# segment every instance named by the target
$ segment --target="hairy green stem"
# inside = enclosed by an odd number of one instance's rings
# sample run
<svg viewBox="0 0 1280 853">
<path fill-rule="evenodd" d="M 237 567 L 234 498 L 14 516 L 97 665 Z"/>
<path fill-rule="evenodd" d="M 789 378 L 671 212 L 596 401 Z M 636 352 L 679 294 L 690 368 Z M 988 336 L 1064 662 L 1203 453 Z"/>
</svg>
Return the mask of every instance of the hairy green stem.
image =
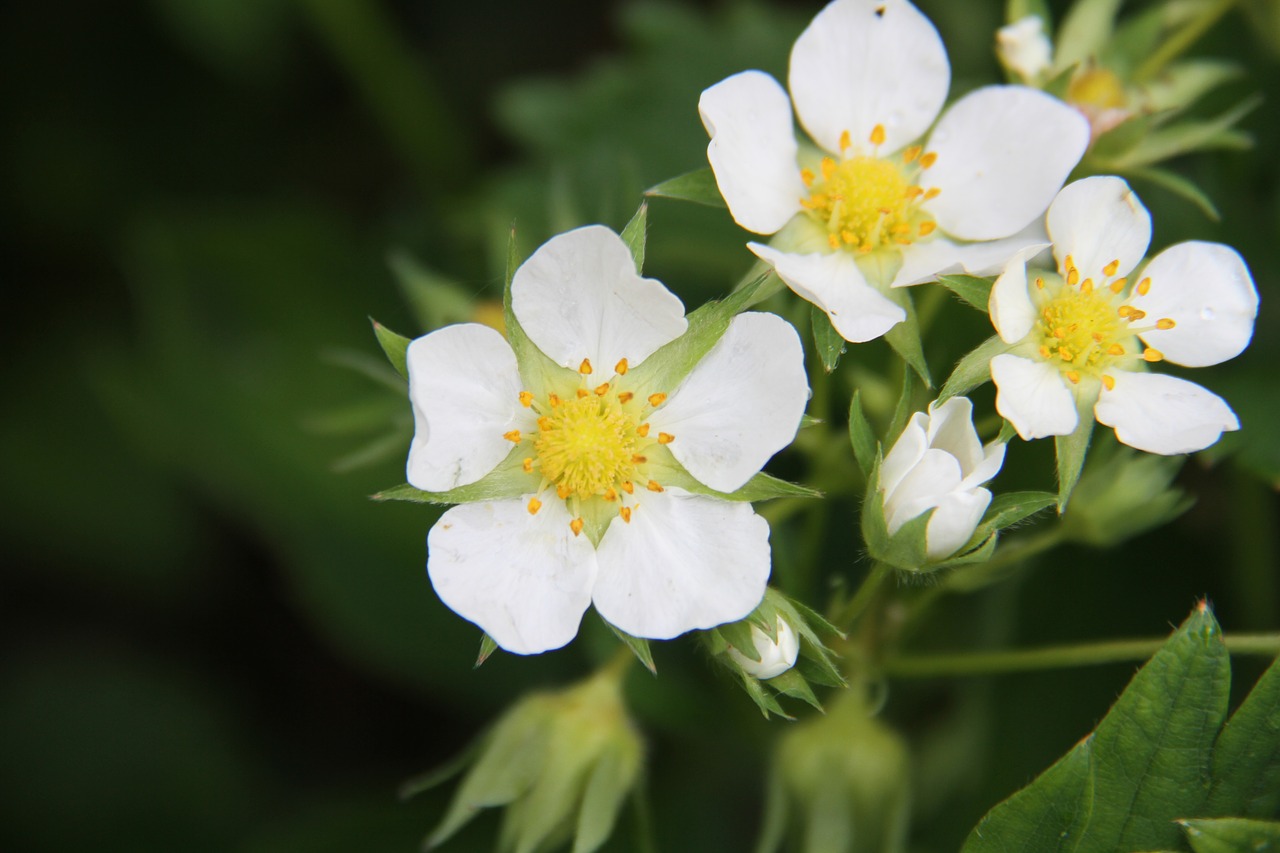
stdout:
<svg viewBox="0 0 1280 853">
<path fill-rule="evenodd" d="M 905 678 L 923 678 L 988 675 L 1147 660 L 1164 645 L 1168 637 L 1159 637 L 1023 649 L 938 654 L 902 655 L 886 659 L 881 666 L 886 675 Z M 1230 653 L 1238 655 L 1280 656 L 1280 634 L 1224 634 L 1224 641 Z"/>
<path fill-rule="evenodd" d="M 856 591 L 854 595 L 838 612 L 832 620 L 837 627 L 848 628 L 867 608 L 873 600 L 886 579 L 893 574 L 894 569 L 891 565 L 877 561 L 873 566 Z"/>
</svg>

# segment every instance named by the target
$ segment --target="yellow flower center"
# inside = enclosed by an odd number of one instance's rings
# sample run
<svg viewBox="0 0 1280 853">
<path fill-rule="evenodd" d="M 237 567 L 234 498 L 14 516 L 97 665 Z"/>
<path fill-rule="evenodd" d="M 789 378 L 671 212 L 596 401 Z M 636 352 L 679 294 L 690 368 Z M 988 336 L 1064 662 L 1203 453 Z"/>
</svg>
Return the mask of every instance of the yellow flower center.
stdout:
<svg viewBox="0 0 1280 853">
<path fill-rule="evenodd" d="M 807 169 L 801 170 L 802 179 L 811 192 L 800 202 L 812 218 L 827 230 L 829 247 L 867 253 L 883 248 L 908 245 L 931 234 L 937 228 L 933 217 L 921 208 L 922 203 L 937 196 L 937 188 L 924 189 L 914 180 L 937 159 L 933 153 L 922 154 L 921 146 L 910 146 L 895 158 L 883 158 L 875 155 L 852 151 L 847 130 L 840 139 L 842 157 L 839 162 L 828 156 L 821 161 L 820 176 Z M 869 138 L 874 149 L 884 142 L 884 128 L 878 124 Z"/>
<path fill-rule="evenodd" d="M 676 436 L 662 431 L 654 435 L 645 417 L 665 402 L 666 394 L 660 392 L 642 396 L 623 387 L 628 368 L 626 358 L 617 363 L 613 380 L 594 386 L 587 378 L 593 372 L 589 360 L 584 359 L 579 369 L 583 382 L 573 395 L 565 399 L 553 392 L 540 399 L 530 391 L 520 391 L 519 404 L 538 413 L 536 434 L 526 435 L 515 429 L 504 434 L 504 438 L 530 451 L 521 464 L 527 473 L 539 472 L 542 482 L 526 508 L 534 515 L 543 507 L 542 495 L 550 490 L 568 506 L 573 517 L 569 527 L 579 536 L 586 524 L 585 516 L 599 520 L 601 508 L 615 506 L 619 517 L 629 523 L 638 503 L 633 498 L 637 487 L 658 493 L 665 488 L 647 474 L 653 445 L 668 445 Z"/>
<path fill-rule="evenodd" d="M 1128 100 L 1122 82 L 1116 74 L 1104 68 L 1093 67 L 1075 74 L 1068 87 L 1067 101 L 1076 105 L 1100 110 L 1124 108 Z"/>
<path fill-rule="evenodd" d="M 1078 384 L 1085 375 L 1099 380 L 1110 389 L 1115 383 L 1107 370 L 1137 360 L 1156 362 L 1164 357 L 1152 347 L 1141 348 L 1137 334 L 1156 329 L 1172 329 L 1176 323 L 1170 318 L 1159 319 L 1154 323 L 1143 323 L 1147 313 L 1126 303 L 1133 293 L 1145 295 L 1151 286 L 1151 280 L 1145 277 L 1130 293 L 1126 277 L 1113 278 L 1121 262 L 1114 260 L 1101 269 L 1098 279 L 1103 285 L 1095 286 L 1093 277 L 1083 278 L 1070 255 L 1064 260 L 1065 275 L 1059 283 L 1047 285 L 1043 277 L 1035 279 L 1036 297 L 1040 311 L 1032 336 L 1043 359 L 1055 365 L 1071 383 Z"/>
</svg>

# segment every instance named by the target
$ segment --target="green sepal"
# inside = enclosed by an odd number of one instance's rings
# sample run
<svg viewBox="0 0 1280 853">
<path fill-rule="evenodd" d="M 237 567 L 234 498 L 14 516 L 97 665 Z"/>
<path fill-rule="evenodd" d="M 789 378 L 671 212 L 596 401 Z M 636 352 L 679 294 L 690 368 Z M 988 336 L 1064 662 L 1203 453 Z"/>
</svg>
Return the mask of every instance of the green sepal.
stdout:
<svg viewBox="0 0 1280 853">
<path fill-rule="evenodd" d="M 855 390 L 852 396 L 849 412 L 849 434 L 855 460 L 865 476 L 875 464 L 879 448 L 878 442 L 863 409 L 859 390 Z"/>
<path fill-rule="evenodd" d="M 805 486 L 789 482 L 763 472 L 757 473 L 742 486 L 732 492 L 720 492 L 699 481 L 682 466 L 666 448 L 652 448 L 649 452 L 649 473 L 665 487 L 674 486 L 689 492 L 734 502 L 757 502 L 780 498 L 822 498 L 822 492 Z"/>
<path fill-rule="evenodd" d="M 817 710 L 822 711 L 822 706 L 804 676 L 794 667 L 766 681 L 770 688 L 781 694 L 803 701 Z"/>
<path fill-rule="evenodd" d="M 846 349 L 846 341 L 834 328 L 827 313 L 816 306 L 812 306 L 811 313 L 811 324 L 815 350 L 827 373 L 834 371 Z"/>
<path fill-rule="evenodd" d="M 521 263 L 514 229 L 512 229 L 508 240 L 507 263 L 503 294 L 503 308 L 506 336 L 516 358 L 520 375 L 525 388 L 560 391 L 566 395 L 579 386 L 579 377 L 577 373 L 552 361 L 530 340 L 517 319 L 512 309 L 511 286 L 514 275 Z"/>
<path fill-rule="evenodd" d="M 869 477 L 861 514 L 861 527 L 864 540 L 871 557 L 900 569 L 916 572 L 924 568 L 928 564 L 926 534 L 928 523 L 934 512 L 933 508 L 909 521 L 891 536 L 888 532 L 884 511 L 884 499 L 879 487 L 879 472 L 884 460 L 878 455 Z"/>
<path fill-rule="evenodd" d="M 536 492 L 539 484 L 538 476 L 523 471 L 521 451 L 513 449 L 506 459 L 477 482 L 443 492 L 429 492 L 405 484 L 382 490 L 370 496 L 374 501 L 402 501 L 431 504 L 457 504 L 488 500 L 512 499 Z"/>
<path fill-rule="evenodd" d="M 718 626 L 710 632 L 712 636 L 709 646 L 713 654 L 725 651 L 731 647 L 750 660 L 758 662 L 762 659 L 761 653 L 756 649 L 752 634 L 752 618 L 747 618 Z"/>
<path fill-rule="evenodd" d="M 644 195 L 650 197 L 660 197 L 688 201 L 708 206 L 724 208 L 728 207 L 721 194 L 712 169 L 707 167 L 669 179 L 645 190 Z"/>
<path fill-rule="evenodd" d="M 1157 117 L 1150 115 L 1136 115 L 1127 119 L 1099 136 L 1089 151 L 1087 157 L 1089 164 L 1099 171 L 1109 171 L 1114 169 L 1116 164 L 1133 151 L 1158 126 Z"/>
<path fill-rule="evenodd" d="M 634 215 L 624 228 L 620 236 L 630 249 L 635 265 L 637 274 L 642 274 L 644 266 L 647 236 L 647 202 L 642 202 Z"/>
<path fill-rule="evenodd" d="M 1063 19 L 1055 45 L 1054 69 L 1061 69 L 1097 56 L 1108 42 L 1113 31 L 1115 19 L 1121 0 L 1077 0 Z"/>
<path fill-rule="evenodd" d="M 1127 170 L 1126 175 L 1131 179 L 1148 182 L 1160 187 L 1192 203 L 1210 220 L 1216 222 L 1222 217 L 1212 199 L 1192 181 L 1174 172 L 1154 167 Z"/>
<path fill-rule="evenodd" d="M 999 531 L 1019 523 L 1056 504 L 1057 496 L 1050 492 L 1036 491 L 1021 491 L 999 494 L 994 497 L 984 516 L 984 520 L 979 525 L 978 530 Z"/>
<path fill-rule="evenodd" d="M 895 437 L 900 436 L 908 421 L 915 410 L 914 401 L 914 373 L 910 370 L 903 370 L 902 386 L 886 435 Z"/>
<path fill-rule="evenodd" d="M 1232 817 L 1230 818 L 1178 820 L 1194 853 L 1248 853 L 1280 849 L 1280 822 Z"/>
<path fill-rule="evenodd" d="M 485 663 L 494 652 L 498 650 L 499 646 L 493 638 L 486 633 L 482 633 L 480 648 L 475 662 L 472 668 L 478 668 Z"/>
<path fill-rule="evenodd" d="M 973 350 L 961 358 L 944 384 L 937 398 L 938 406 L 953 397 L 962 396 L 991 380 L 990 362 L 994 357 L 1008 352 L 1012 348 L 997 335 L 989 338 Z"/>
<path fill-rule="evenodd" d="M 1068 503 L 1078 481 L 1085 461 L 1095 423 L 1091 403 L 1085 406 L 1084 401 L 1077 400 L 1077 406 L 1079 419 L 1076 428 L 1069 435 L 1055 436 L 1056 464 L 1059 487 L 1058 498 L 1058 514 L 1065 512 Z"/>
<path fill-rule="evenodd" d="M 572 853 L 594 853 L 611 835 L 621 808 L 641 771 L 642 751 L 638 740 L 618 739 L 597 761 L 586 781 L 577 821 Z"/>
<path fill-rule="evenodd" d="M 405 781 L 398 789 L 397 796 L 402 801 L 410 799 L 428 790 L 437 787 L 460 773 L 475 761 L 486 736 L 482 733 L 468 744 L 463 751 L 443 764 Z"/>
<path fill-rule="evenodd" d="M 787 720 L 793 720 L 794 716 L 787 713 L 777 700 L 774 694 L 765 687 L 764 683 L 744 673 L 740 673 L 739 682 L 747 694 L 757 706 L 767 720 L 771 714 Z"/>
<path fill-rule="evenodd" d="M 994 277 L 980 277 L 968 275 L 943 275 L 938 278 L 938 283 L 950 290 L 965 303 L 984 314 L 988 313 L 988 305 Z"/>
<path fill-rule="evenodd" d="M 392 331 L 377 321 L 370 318 L 376 338 L 384 353 L 394 369 L 406 380 L 408 379 L 407 357 L 406 352 L 411 340 Z"/>
<path fill-rule="evenodd" d="M 933 387 L 920 336 L 920 331 L 918 319 L 911 296 L 906 288 L 889 289 L 886 296 L 905 310 L 906 318 L 891 328 L 884 336 L 885 340 L 891 347 L 920 377 L 927 389 Z"/>
<path fill-rule="evenodd" d="M 1070 89 L 1070 85 L 1078 66 L 1076 63 L 1056 71 L 1041 87 L 1044 92 L 1060 100 L 1066 101 Z"/>
<path fill-rule="evenodd" d="M 1108 164 L 1114 169 L 1122 172 L 1151 165 L 1190 152 L 1209 149 L 1243 150 L 1252 146 L 1252 137 L 1232 126 L 1261 103 L 1261 96 L 1253 96 L 1216 117 L 1203 121 L 1181 121 L 1176 124 L 1154 130 L 1143 138 L 1141 142 L 1123 156 L 1114 159 Z"/>
<path fill-rule="evenodd" d="M 653 659 L 651 649 L 647 639 L 635 637 L 623 631 L 605 620 L 603 620 L 613 632 L 632 652 L 642 665 L 653 675 L 657 674 L 656 665 Z"/>
</svg>

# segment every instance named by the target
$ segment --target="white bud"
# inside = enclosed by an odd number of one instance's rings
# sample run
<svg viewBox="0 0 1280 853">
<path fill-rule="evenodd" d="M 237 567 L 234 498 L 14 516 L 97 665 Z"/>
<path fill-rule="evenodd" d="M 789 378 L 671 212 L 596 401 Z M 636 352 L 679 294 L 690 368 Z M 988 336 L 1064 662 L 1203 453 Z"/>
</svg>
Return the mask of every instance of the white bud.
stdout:
<svg viewBox="0 0 1280 853">
<path fill-rule="evenodd" d="M 768 634 L 756 626 L 752 626 L 751 633 L 753 644 L 760 657 L 760 661 L 754 661 L 742 654 L 737 649 L 729 648 L 729 654 L 742 670 L 757 679 L 765 680 L 779 675 L 793 667 L 797 658 L 799 647 L 799 640 L 795 632 L 785 620 L 779 617 L 776 622 L 777 630 L 777 642 L 770 638 Z"/>
<path fill-rule="evenodd" d="M 1043 30 L 1043 23 L 1039 17 L 1032 15 L 998 29 L 996 37 L 996 52 L 1003 65 L 1027 82 L 1035 81 L 1048 71 L 1051 63 L 1052 45 Z"/>
</svg>

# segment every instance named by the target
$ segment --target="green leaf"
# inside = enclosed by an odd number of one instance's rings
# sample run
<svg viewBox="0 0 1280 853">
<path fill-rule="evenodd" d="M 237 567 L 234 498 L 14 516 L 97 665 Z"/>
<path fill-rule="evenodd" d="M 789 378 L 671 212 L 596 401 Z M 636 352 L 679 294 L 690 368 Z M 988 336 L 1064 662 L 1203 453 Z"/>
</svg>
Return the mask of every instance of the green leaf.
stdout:
<svg viewBox="0 0 1280 853">
<path fill-rule="evenodd" d="M 1084 801 L 1091 755 L 1091 738 L 1081 742 L 1036 779 L 1033 783 L 991 809 L 971 832 L 962 849 L 963 853 L 1065 853 L 1073 848 L 1075 837 L 1074 829 L 1087 820 Z"/>
<path fill-rule="evenodd" d="M 860 391 L 855 390 L 852 396 L 849 413 L 849 434 L 855 458 L 864 475 L 868 473 L 874 464 L 878 450 L 878 444 L 872 428 L 864 413 L 861 403 Z"/>
<path fill-rule="evenodd" d="M 1008 352 L 1011 347 L 998 336 L 992 336 L 960 359 L 938 395 L 938 405 L 953 397 L 962 396 L 990 380 L 990 362 L 995 356 Z"/>
<path fill-rule="evenodd" d="M 918 571 L 927 564 L 926 533 L 928 522 L 935 510 L 931 509 L 908 521 L 891 536 L 887 532 L 883 496 L 879 489 L 879 470 L 882 460 L 878 459 L 868 480 L 868 487 L 862 504 L 861 519 L 862 534 L 870 555 L 877 560 L 907 571 Z"/>
<path fill-rule="evenodd" d="M 592 853 L 610 837 L 617 820 L 618 814 L 639 773 L 641 764 L 640 744 L 638 738 L 616 738 L 597 762 L 586 781 L 575 834 L 573 853 Z"/>
<path fill-rule="evenodd" d="M 965 303 L 985 314 L 988 313 L 988 302 L 994 278 L 986 278 L 967 275 L 946 275 L 938 277 L 938 283 L 952 291 Z"/>
<path fill-rule="evenodd" d="M 885 340 L 894 350 L 920 377 L 927 388 L 932 388 L 932 383 L 922 347 L 918 318 L 911 298 L 906 288 L 898 288 L 890 291 L 886 296 L 906 310 L 906 319 L 892 327 L 884 336 Z"/>
<path fill-rule="evenodd" d="M 1104 47 L 1112 33 L 1116 14 L 1122 0 L 1078 0 L 1063 19 L 1055 45 L 1054 68 L 1060 70 L 1097 55 Z"/>
<path fill-rule="evenodd" d="M 1127 170 L 1126 175 L 1130 178 L 1155 184 L 1189 201 L 1201 210 L 1207 218 L 1215 222 L 1220 221 L 1220 214 L 1214 203 L 1198 186 L 1188 179 L 1171 171 L 1154 167 Z"/>
<path fill-rule="evenodd" d="M 410 339 L 395 333 L 375 320 L 371 320 L 376 338 L 388 360 L 398 373 L 407 380 L 408 376 L 406 353 Z"/>
<path fill-rule="evenodd" d="M 1193 850 L 1197 853 L 1253 853 L 1280 850 L 1280 822 L 1241 818 L 1220 818 L 1179 821 Z"/>
<path fill-rule="evenodd" d="M 624 228 L 620 236 L 630 249 L 635 263 L 637 274 L 642 274 L 645 258 L 647 231 L 647 202 L 642 202 L 634 215 Z"/>
<path fill-rule="evenodd" d="M 708 206 L 723 208 L 727 206 L 721 194 L 712 169 L 708 167 L 687 173 L 667 180 L 647 189 L 644 194 L 650 197 L 661 197 L 689 201 Z"/>
<path fill-rule="evenodd" d="M 1271 665 L 1227 723 L 1215 746 L 1211 788 L 1204 813 L 1214 816 L 1238 815 L 1248 817 L 1272 817 L 1280 808 L 1280 660 Z"/>
<path fill-rule="evenodd" d="M 835 369 L 846 348 L 846 341 L 833 327 L 827 313 L 813 305 L 811 312 L 813 337 L 816 351 L 823 364 L 825 370 L 829 373 Z"/>
<path fill-rule="evenodd" d="M 648 640 L 635 637 L 625 632 L 605 621 L 613 632 L 633 653 L 636 657 L 652 674 L 656 675 L 656 666 L 654 662 Z"/>
<path fill-rule="evenodd" d="M 1059 484 L 1058 503 L 1059 514 L 1064 512 L 1077 483 L 1084 464 L 1094 427 L 1094 417 L 1091 406 L 1084 406 L 1078 400 L 1079 420 L 1074 431 L 1068 435 L 1055 437 L 1057 475 Z"/>
</svg>

